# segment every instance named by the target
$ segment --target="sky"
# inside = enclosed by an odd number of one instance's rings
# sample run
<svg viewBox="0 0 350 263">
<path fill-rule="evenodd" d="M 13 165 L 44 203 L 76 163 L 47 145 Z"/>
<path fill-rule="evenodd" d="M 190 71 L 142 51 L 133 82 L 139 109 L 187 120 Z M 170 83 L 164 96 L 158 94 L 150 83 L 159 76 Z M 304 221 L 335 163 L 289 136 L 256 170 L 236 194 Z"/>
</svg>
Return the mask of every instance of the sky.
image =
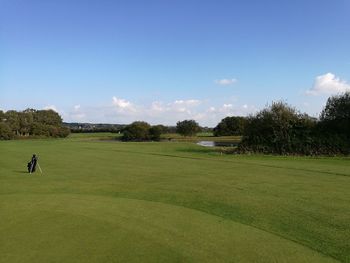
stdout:
<svg viewBox="0 0 350 263">
<path fill-rule="evenodd" d="M 154 124 L 175 125 L 178 120 L 195 119 L 200 125 L 213 127 L 225 116 L 245 116 L 255 113 L 275 101 L 281 100 L 317 118 L 329 96 L 350 90 L 350 0 L 170 0 L 0 0 L 0 109 L 4 111 L 12 109 L 23 110 L 27 108 L 44 109 L 54 109 L 68 122 L 121 123 L 126 124 L 139 119 Z"/>
</svg>

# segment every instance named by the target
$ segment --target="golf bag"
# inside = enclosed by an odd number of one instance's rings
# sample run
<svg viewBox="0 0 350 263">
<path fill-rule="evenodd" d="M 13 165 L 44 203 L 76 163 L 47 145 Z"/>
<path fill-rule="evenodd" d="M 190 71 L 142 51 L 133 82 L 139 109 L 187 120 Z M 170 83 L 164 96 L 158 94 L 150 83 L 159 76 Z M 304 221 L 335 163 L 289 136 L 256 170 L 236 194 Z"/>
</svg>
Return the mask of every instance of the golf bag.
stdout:
<svg viewBox="0 0 350 263">
<path fill-rule="evenodd" d="M 35 172 L 37 163 L 37 158 L 35 154 L 32 157 L 31 161 L 27 164 L 28 172 L 30 173 Z"/>
</svg>

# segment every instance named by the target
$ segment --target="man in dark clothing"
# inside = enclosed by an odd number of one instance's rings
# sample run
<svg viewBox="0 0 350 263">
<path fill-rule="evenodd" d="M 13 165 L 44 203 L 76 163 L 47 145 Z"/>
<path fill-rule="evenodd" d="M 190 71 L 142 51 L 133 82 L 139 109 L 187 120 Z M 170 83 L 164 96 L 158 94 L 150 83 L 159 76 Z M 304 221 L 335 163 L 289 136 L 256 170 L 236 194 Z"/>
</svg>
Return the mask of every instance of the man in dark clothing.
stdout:
<svg viewBox="0 0 350 263">
<path fill-rule="evenodd" d="M 37 158 L 35 154 L 33 154 L 31 161 L 27 164 L 28 172 L 30 173 L 35 172 L 37 162 Z"/>
</svg>

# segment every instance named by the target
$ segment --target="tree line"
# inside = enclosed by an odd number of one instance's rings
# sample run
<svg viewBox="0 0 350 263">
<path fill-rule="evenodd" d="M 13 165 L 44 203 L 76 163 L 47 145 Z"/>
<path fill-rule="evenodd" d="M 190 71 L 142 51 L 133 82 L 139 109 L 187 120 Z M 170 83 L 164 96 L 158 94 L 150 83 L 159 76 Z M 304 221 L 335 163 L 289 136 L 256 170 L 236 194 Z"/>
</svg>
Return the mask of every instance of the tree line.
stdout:
<svg viewBox="0 0 350 263">
<path fill-rule="evenodd" d="M 71 123 L 63 122 L 63 126 L 68 127 L 72 133 L 95 133 L 104 132 L 117 133 L 121 132 L 122 129 L 126 127 L 126 125 L 124 124 L 109 124 L 97 123 L 99 124 L 91 123 Z"/>
<path fill-rule="evenodd" d="M 342 94 L 330 97 L 318 118 L 311 117 L 284 102 L 274 102 L 257 113 L 248 117 L 234 116 L 223 118 L 213 130 L 214 136 L 243 136 L 236 150 L 237 153 L 261 153 L 287 155 L 346 155 L 350 154 L 350 91 Z M 199 126 L 194 120 L 186 120 L 177 123 L 176 131 L 185 136 L 192 136 L 201 130 Z"/>
<path fill-rule="evenodd" d="M 314 118 L 283 102 L 274 102 L 257 113 L 248 117 L 234 116 L 223 118 L 213 130 L 214 136 L 243 136 L 237 148 L 237 153 L 245 153 L 249 152 L 258 153 L 318 155 L 350 154 L 350 92 L 330 97 L 318 118 Z M 64 137 L 69 135 L 70 129 L 62 124 L 62 119 L 58 113 L 52 110 L 40 110 L 28 109 L 20 112 L 12 110 L 6 112 L 0 111 L 0 139 L 8 139 L 31 136 Z M 178 121 L 176 126 L 152 125 L 142 121 L 137 121 L 128 125 L 102 126 L 88 126 L 88 131 L 110 129 L 123 133 L 121 139 L 125 141 L 159 141 L 162 134 L 175 132 L 185 136 L 193 136 L 204 129 L 196 121 L 192 120 Z M 81 132 L 82 127 L 72 131 Z M 70 126 L 77 127 L 78 123 Z M 211 130 L 205 127 L 206 132 Z"/>
<path fill-rule="evenodd" d="M 43 110 L 27 109 L 23 111 L 10 110 L 5 112 L 0 110 L 0 139 L 5 139 L 5 140 L 24 137 L 67 137 L 70 133 L 70 129 L 63 126 L 61 116 L 56 112 L 52 110 Z"/>
<path fill-rule="evenodd" d="M 176 127 L 160 125 L 154 125 L 152 126 L 146 122 L 142 121 L 136 121 L 127 126 L 123 129 L 121 131 L 123 134 L 121 138 L 124 141 L 159 141 L 161 138 L 161 134 L 172 133 L 178 133 L 184 136 L 194 136 L 202 130 L 202 129 L 196 121 L 192 120 L 185 120 L 177 122 Z"/>
<path fill-rule="evenodd" d="M 339 95 L 330 97 L 318 118 L 313 118 L 289 105 L 283 102 L 274 102 L 254 115 L 247 117 L 228 117 L 222 120 L 214 129 L 215 136 L 230 135 L 242 135 L 242 140 L 238 147 L 237 151 L 244 153 L 248 152 L 281 154 L 286 155 L 290 154 L 313 155 L 323 155 L 350 154 L 350 92 Z"/>
</svg>

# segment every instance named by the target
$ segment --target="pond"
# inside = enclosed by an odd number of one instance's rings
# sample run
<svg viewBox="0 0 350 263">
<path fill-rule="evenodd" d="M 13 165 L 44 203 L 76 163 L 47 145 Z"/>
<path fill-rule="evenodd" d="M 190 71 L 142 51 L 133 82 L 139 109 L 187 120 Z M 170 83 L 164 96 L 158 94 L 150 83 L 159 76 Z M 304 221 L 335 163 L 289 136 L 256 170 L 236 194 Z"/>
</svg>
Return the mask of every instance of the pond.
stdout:
<svg viewBox="0 0 350 263">
<path fill-rule="evenodd" d="M 235 141 L 198 141 L 197 144 L 198 145 L 206 147 L 233 147 L 237 146 L 239 142 Z"/>
</svg>

